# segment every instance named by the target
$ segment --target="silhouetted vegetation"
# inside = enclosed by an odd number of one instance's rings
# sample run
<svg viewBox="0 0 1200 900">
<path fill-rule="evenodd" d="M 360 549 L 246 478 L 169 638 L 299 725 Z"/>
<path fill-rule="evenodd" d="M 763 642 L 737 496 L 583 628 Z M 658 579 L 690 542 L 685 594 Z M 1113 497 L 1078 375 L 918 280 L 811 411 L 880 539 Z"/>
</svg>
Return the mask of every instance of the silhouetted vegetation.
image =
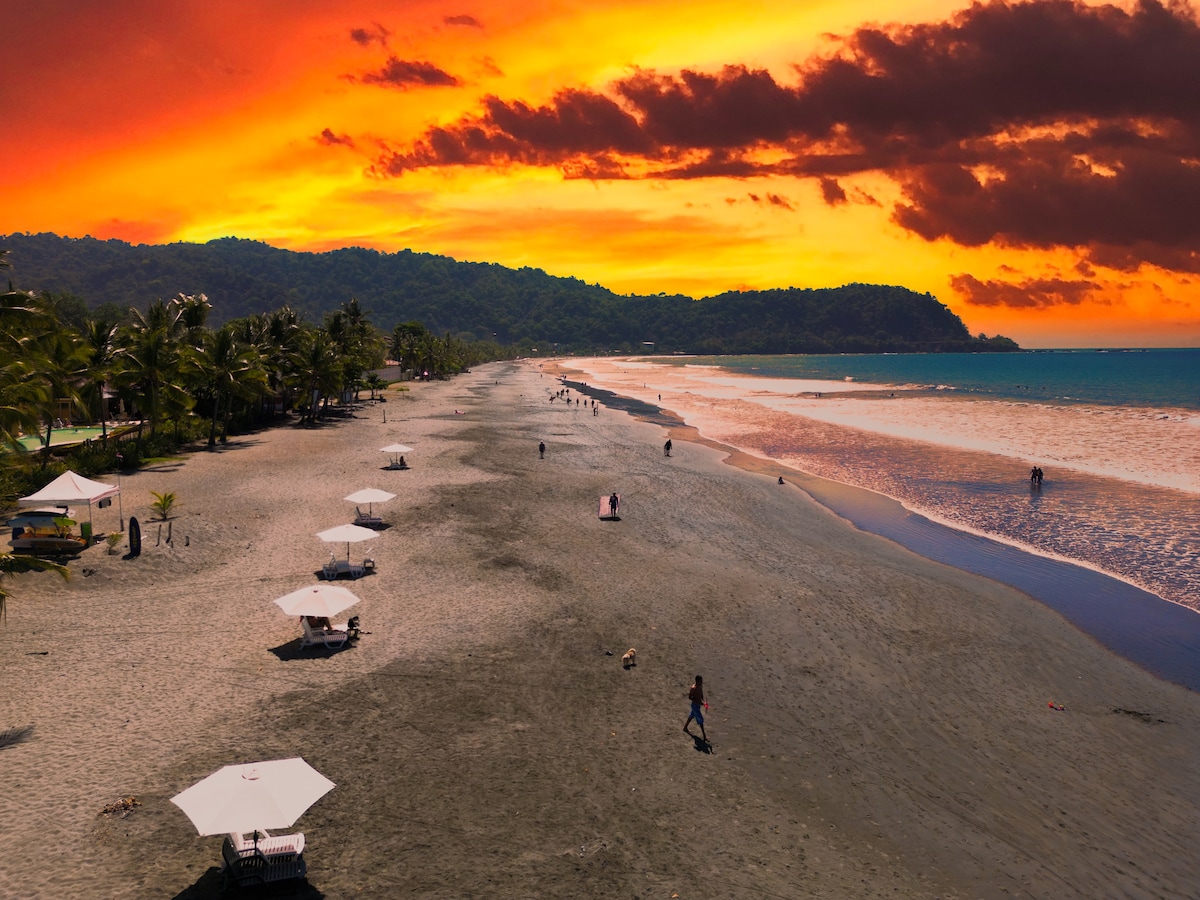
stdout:
<svg viewBox="0 0 1200 900">
<path fill-rule="evenodd" d="M 418 322 L 429 332 L 473 346 L 482 359 L 517 353 L 674 352 L 713 354 L 770 353 L 1000 351 L 1020 349 L 1009 339 L 972 337 L 960 319 L 933 296 L 893 286 L 852 284 L 837 288 L 730 292 L 699 300 L 680 295 L 618 295 L 600 286 L 530 268 L 515 270 L 494 264 L 458 262 L 446 257 L 408 251 L 385 253 L 357 247 L 318 253 L 298 253 L 231 237 L 202 244 L 132 245 L 119 241 L 16 234 L 0 238 L 22 286 L 48 296 L 62 319 L 78 324 L 94 310 L 144 309 L 155 300 L 180 294 L 212 298 L 211 320 L 217 324 L 267 314 L 286 306 L 299 317 L 319 321 L 350 298 L 357 298 L 363 312 L 389 334 L 398 324 Z"/>
</svg>

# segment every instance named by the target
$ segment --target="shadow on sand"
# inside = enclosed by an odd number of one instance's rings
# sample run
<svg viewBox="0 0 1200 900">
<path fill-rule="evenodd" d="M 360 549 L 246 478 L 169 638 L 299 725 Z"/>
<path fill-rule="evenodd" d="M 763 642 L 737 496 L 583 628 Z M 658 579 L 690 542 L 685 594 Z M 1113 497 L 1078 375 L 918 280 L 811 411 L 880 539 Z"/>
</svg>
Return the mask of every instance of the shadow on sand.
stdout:
<svg viewBox="0 0 1200 900">
<path fill-rule="evenodd" d="M 698 752 L 709 754 L 714 752 L 712 744 L 703 738 L 696 735 L 689 731 L 688 734 L 692 739 L 694 743 L 694 749 Z"/>
<path fill-rule="evenodd" d="M 338 577 L 332 580 L 340 582 L 352 582 L 359 581 L 365 578 L 373 577 L 376 573 L 374 570 L 365 570 L 363 574 L 357 577 L 352 577 L 347 573 L 339 573 Z M 322 583 L 326 583 L 328 581 L 324 576 L 324 569 L 314 570 L 312 574 Z"/>
<path fill-rule="evenodd" d="M 338 654 L 355 646 L 356 641 L 349 640 L 336 648 L 330 648 L 323 646 L 316 646 L 301 648 L 302 641 L 300 637 L 269 649 L 280 661 L 290 661 L 302 659 L 327 658 Z"/>
<path fill-rule="evenodd" d="M 258 898 L 295 898 L 295 900 L 321 900 L 326 896 L 304 879 L 294 879 L 246 889 L 222 893 L 223 879 L 219 868 L 213 865 L 197 881 L 174 896 L 173 900 L 205 900 L 242 895 Z"/>
</svg>

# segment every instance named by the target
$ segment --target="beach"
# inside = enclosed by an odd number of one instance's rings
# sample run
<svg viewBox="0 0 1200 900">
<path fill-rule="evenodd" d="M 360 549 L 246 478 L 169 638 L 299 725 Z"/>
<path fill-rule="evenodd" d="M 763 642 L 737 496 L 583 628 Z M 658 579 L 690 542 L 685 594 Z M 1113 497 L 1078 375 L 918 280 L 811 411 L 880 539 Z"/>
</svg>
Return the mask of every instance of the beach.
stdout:
<svg viewBox="0 0 1200 900">
<path fill-rule="evenodd" d="M 292 897 L 952 898 L 1192 897 L 1200 880 L 1200 695 L 1148 675 L 1015 589 L 920 557 L 832 515 L 771 462 L 745 459 L 602 405 L 597 415 L 549 397 L 561 387 L 547 366 L 493 363 L 449 381 L 415 384 L 313 430 L 288 426 L 234 438 L 217 452 L 198 451 L 122 477 L 122 513 L 142 521 L 144 550 L 136 560 L 95 545 L 72 563 L 69 583 L 43 573 L 12 580 L 0 662 L 0 730 L 25 737 L 0 749 L 0 897 L 217 897 L 220 837 L 201 837 L 169 798 L 223 765 L 300 755 L 338 785 L 294 826 L 306 835 L 307 886 Z M 348 553 L 376 559 L 376 573 L 345 585 L 359 595 L 363 638 L 343 652 L 298 651 L 300 627 L 271 601 L 316 579 L 331 550 L 314 535 L 354 517 L 344 495 L 371 486 L 398 494 L 375 510 L 390 526 Z M 705 677 L 708 745 L 683 733 L 687 690 L 697 672 Z M 412 445 L 408 471 L 387 471 L 382 446 Z M 150 491 L 177 493 L 169 524 L 155 523 Z M 620 521 L 598 519 L 597 499 L 619 492 Z M 139 802 L 125 817 L 101 810 L 127 796 Z M 115 528 L 117 511 L 95 511 L 97 531 Z M 638 665 L 623 669 L 620 656 L 634 646 Z"/>
</svg>

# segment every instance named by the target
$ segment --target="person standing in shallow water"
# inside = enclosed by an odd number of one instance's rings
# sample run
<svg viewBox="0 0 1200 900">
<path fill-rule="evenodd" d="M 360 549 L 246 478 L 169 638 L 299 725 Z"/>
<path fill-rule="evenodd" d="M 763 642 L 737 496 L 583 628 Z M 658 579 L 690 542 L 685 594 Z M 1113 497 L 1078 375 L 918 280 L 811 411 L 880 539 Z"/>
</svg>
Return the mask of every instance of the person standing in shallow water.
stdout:
<svg viewBox="0 0 1200 900">
<path fill-rule="evenodd" d="M 696 675 L 694 682 L 687 694 L 690 704 L 690 713 L 684 726 L 683 730 L 691 736 L 690 725 L 694 719 L 700 727 L 703 739 L 707 744 L 707 740 L 702 709 L 704 705 L 703 681 L 702 676 Z"/>
</svg>

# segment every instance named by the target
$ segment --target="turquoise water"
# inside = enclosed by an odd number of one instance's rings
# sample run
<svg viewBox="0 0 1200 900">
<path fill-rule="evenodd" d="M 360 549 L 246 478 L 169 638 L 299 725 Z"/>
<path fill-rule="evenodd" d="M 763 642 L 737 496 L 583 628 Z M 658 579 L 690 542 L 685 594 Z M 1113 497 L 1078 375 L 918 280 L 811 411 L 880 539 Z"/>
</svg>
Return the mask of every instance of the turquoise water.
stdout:
<svg viewBox="0 0 1200 900">
<path fill-rule="evenodd" d="M 716 365 L 732 373 L 769 377 L 867 382 L 890 386 L 942 387 L 973 394 L 1006 399 L 1139 406 L 1160 406 L 1200 409 L 1200 349 L 1149 349 L 1128 351 L 1073 350 L 1002 354 L 932 354 L 695 357 L 659 361 L 677 365 Z"/>
</svg>

